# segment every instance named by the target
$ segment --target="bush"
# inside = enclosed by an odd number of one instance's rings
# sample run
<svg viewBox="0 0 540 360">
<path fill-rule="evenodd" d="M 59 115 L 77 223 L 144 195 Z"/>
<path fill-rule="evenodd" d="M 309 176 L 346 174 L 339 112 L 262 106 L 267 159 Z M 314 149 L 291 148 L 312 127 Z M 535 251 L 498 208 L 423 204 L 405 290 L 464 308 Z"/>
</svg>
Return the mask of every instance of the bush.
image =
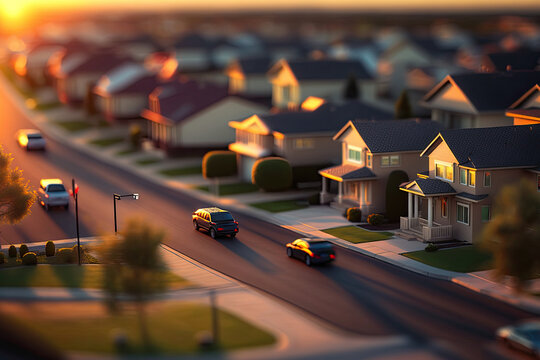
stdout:
<svg viewBox="0 0 540 360">
<path fill-rule="evenodd" d="M 383 215 L 372 213 L 374 214 L 370 214 L 367 218 L 367 221 L 370 225 L 377 226 L 381 225 L 383 223 L 384 219 Z"/>
<path fill-rule="evenodd" d="M 72 253 L 73 259 L 74 262 L 78 262 L 78 258 L 79 254 L 78 249 L 78 245 L 74 245 L 71 249 L 72 249 Z M 85 258 L 84 257 L 84 249 L 81 245 L 80 249 L 81 259 Z"/>
<path fill-rule="evenodd" d="M 203 177 L 207 179 L 211 178 L 231 176 L 237 175 L 237 169 L 236 154 L 231 151 L 222 151 L 219 150 L 215 151 L 211 151 L 205 154 L 202 161 L 202 171 Z"/>
<path fill-rule="evenodd" d="M 19 255 L 21 259 L 22 259 L 25 254 L 28 253 L 29 250 L 27 245 L 26 244 L 22 244 L 19 249 Z"/>
<path fill-rule="evenodd" d="M 0 264 L 3 264 L 5 261 L 5 257 L 4 253 L 0 251 Z"/>
<path fill-rule="evenodd" d="M 399 190 L 399 185 L 409 180 L 407 173 L 401 170 L 396 170 L 391 172 L 388 178 L 386 186 L 386 216 L 390 222 L 394 222 L 399 221 L 400 216 L 407 216 L 408 200 L 408 195 L 406 192 Z"/>
<path fill-rule="evenodd" d="M 430 242 L 425 248 L 424 250 L 427 252 L 433 252 L 438 250 L 439 248 L 438 246 Z"/>
<path fill-rule="evenodd" d="M 308 198 L 308 203 L 311 205 L 320 205 L 320 195 L 321 194 L 317 193 L 312 195 Z"/>
<path fill-rule="evenodd" d="M 8 256 L 11 258 L 16 258 L 17 256 L 17 250 L 15 246 L 13 245 L 12 244 L 9 248 L 8 252 Z"/>
<path fill-rule="evenodd" d="M 22 258 L 22 263 L 25 265 L 37 265 L 37 257 L 35 253 L 33 252 L 26 252 Z"/>
<path fill-rule="evenodd" d="M 72 248 L 61 248 L 57 251 L 56 255 L 56 259 L 57 263 L 62 264 L 72 263 L 75 261 Z"/>
<path fill-rule="evenodd" d="M 263 158 L 256 161 L 253 167 L 252 174 L 252 183 L 256 185 L 261 189 L 268 192 L 283 191 L 289 189 L 292 184 L 292 170 L 289 162 L 285 159 L 278 157 L 266 157 L 268 158 Z"/>
<path fill-rule="evenodd" d="M 45 253 L 47 257 L 51 257 L 55 255 L 55 245 L 53 241 L 47 241 L 45 248 Z"/>
<path fill-rule="evenodd" d="M 347 220 L 351 221 L 352 222 L 361 222 L 362 212 L 360 208 L 358 207 L 347 208 Z"/>
<path fill-rule="evenodd" d="M 139 149 L 141 146 L 142 135 L 142 131 L 139 125 L 133 124 L 135 125 L 130 126 L 129 131 L 129 141 L 134 149 Z"/>
</svg>

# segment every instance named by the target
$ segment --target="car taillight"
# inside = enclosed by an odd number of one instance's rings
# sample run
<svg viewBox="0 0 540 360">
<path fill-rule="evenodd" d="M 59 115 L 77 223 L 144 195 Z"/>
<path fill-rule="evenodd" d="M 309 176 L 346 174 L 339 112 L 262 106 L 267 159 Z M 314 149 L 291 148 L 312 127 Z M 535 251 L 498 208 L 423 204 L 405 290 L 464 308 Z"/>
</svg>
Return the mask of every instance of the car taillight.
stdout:
<svg viewBox="0 0 540 360">
<path fill-rule="evenodd" d="M 216 223 L 214 222 L 210 222 L 210 225 L 216 225 Z"/>
<path fill-rule="evenodd" d="M 225 229 L 221 228 L 217 228 L 218 231 L 222 231 Z"/>
<path fill-rule="evenodd" d="M 330 259 L 335 259 L 335 255 L 334 254 L 330 254 Z"/>
<path fill-rule="evenodd" d="M 238 222 L 236 221 L 233 222 L 237 225 L 238 225 Z"/>
<path fill-rule="evenodd" d="M 239 230 L 236 228 L 233 230 L 237 232 Z"/>
</svg>

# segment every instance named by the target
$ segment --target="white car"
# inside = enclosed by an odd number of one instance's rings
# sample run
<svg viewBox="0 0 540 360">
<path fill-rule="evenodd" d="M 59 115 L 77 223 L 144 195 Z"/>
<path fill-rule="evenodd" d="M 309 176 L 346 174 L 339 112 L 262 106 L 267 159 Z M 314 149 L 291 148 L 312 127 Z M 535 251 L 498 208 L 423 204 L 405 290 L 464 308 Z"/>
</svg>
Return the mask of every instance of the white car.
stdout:
<svg viewBox="0 0 540 360">
<path fill-rule="evenodd" d="M 529 353 L 538 358 L 540 358 L 540 320 L 530 320 L 511 326 L 507 326 L 499 328 L 496 333 L 497 339 L 504 342 L 509 346 Z"/>
<path fill-rule="evenodd" d="M 22 129 L 16 132 L 16 139 L 19 145 L 27 150 L 45 150 L 46 142 L 39 131 L 34 129 Z"/>
<path fill-rule="evenodd" d="M 53 206 L 62 206 L 66 209 L 69 209 L 70 196 L 63 185 L 62 180 L 58 179 L 41 179 L 40 183 L 40 187 L 38 191 L 38 199 L 40 204 L 47 210 Z"/>
</svg>

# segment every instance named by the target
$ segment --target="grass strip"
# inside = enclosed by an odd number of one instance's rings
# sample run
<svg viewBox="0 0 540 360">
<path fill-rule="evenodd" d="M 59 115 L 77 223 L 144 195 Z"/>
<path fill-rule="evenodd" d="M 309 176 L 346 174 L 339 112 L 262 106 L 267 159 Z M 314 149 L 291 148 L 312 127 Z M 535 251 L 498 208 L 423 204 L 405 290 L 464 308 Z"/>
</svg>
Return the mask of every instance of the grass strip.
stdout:
<svg viewBox="0 0 540 360">
<path fill-rule="evenodd" d="M 303 209 L 309 206 L 305 200 L 279 200 L 281 201 L 276 201 L 255 203 L 249 204 L 250 206 L 267 211 L 274 213 L 289 211 Z"/>
<path fill-rule="evenodd" d="M 341 227 L 333 228 L 321 230 L 326 233 L 344 240 L 348 241 L 352 243 L 362 243 L 383 240 L 390 239 L 394 234 L 390 232 L 376 232 L 368 231 L 359 227 L 355 226 L 345 226 Z"/>
<path fill-rule="evenodd" d="M 198 166 L 187 167 L 177 168 L 164 169 L 159 171 L 159 174 L 172 177 L 175 176 L 179 176 L 192 175 L 201 174 L 202 172 L 202 168 L 199 164 Z"/>
<path fill-rule="evenodd" d="M 466 273 L 491 269 L 493 260 L 491 253 L 482 250 L 475 246 L 465 246 L 457 248 L 442 249 L 432 252 L 427 252 L 423 250 L 401 254 L 404 256 L 430 266 L 446 270 Z"/>
</svg>

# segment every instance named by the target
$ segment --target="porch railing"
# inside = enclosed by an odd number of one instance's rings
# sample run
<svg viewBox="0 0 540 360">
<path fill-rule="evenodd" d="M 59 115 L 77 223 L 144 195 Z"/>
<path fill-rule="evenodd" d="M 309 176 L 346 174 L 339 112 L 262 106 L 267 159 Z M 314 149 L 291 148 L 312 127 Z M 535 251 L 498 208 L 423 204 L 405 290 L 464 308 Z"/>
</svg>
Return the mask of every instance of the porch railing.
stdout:
<svg viewBox="0 0 540 360">
<path fill-rule="evenodd" d="M 423 241 L 440 241 L 452 239 L 452 225 L 441 225 L 434 222 L 431 228 L 427 226 L 428 222 L 426 219 L 420 218 L 414 218 L 410 219 L 410 221 L 408 217 L 400 217 L 400 229 L 405 230 L 409 230 L 415 232 L 420 236 L 421 236 Z"/>
</svg>

